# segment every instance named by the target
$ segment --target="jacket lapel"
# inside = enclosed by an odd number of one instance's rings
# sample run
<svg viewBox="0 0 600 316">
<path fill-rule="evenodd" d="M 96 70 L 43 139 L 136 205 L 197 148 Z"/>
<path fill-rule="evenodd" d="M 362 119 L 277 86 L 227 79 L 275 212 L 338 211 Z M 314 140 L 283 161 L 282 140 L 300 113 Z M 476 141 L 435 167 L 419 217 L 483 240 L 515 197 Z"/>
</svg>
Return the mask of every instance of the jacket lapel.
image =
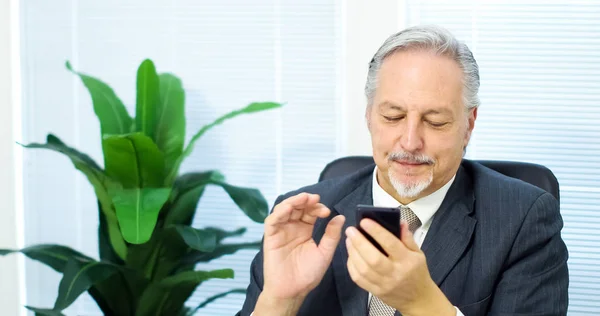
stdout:
<svg viewBox="0 0 600 316">
<path fill-rule="evenodd" d="M 477 220 L 469 215 L 473 212 L 475 199 L 473 194 L 472 182 L 462 166 L 458 170 L 456 178 L 435 216 L 421 248 L 426 257 L 430 274 L 434 282 L 439 286 L 463 254 L 467 247 L 474 231 Z"/>
<path fill-rule="evenodd" d="M 474 231 L 477 220 L 470 216 L 473 211 L 475 199 L 473 195 L 472 181 L 461 165 L 458 171 L 455 180 L 436 214 L 421 248 L 425 253 L 431 277 L 438 286 L 440 285 L 465 251 Z M 347 263 L 348 255 L 345 243 L 345 229 L 350 226 L 356 226 L 356 205 L 361 204 L 372 205 L 372 175 L 365 178 L 359 186 L 335 205 L 333 210 L 346 217 L 341 240 L 335 252 L 332 264 L 338 297 L 344 316 L 362 316 L 367 315 L 368 292 L 357 286 L 351 278 L 347 269 Z"/>
<path fill-rule="evenodd" d="M 342 310 L 343 316 L 364 316 L 367 312 L 367 308 L 368 292 L 357 286 L 351 278 L 347 269 L 347 265 L 348 255 L 345 240 L 345 231 L 348 226 L 356 226 L 356 214 L 355 209 L 358 204 L 373 205 L 372 194 L 372 176 L 369 176 L 351 193 L 337 203 L 334 208 L 339 214 L 343 214 L 346 218 L 339 245 L 336 249 L 332 263 L 338 296 Z"/>
</svg>

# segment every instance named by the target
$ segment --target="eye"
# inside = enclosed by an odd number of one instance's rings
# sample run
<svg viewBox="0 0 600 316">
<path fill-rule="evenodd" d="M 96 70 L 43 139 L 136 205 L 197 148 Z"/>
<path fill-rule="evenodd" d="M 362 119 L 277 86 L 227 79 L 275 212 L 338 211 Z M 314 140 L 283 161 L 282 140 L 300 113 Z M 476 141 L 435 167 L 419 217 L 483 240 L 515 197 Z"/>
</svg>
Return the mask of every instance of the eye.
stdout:
<svg viewBox="0 0 600 316">
<path fill-rule="evenodd" d="M 440 128 L 445 126 L 449 123 L 447 122 L 441 122 L 427 121 L 427 123 L 431 126 L 436 128 Z"/>
<path fill-rule="evenodd" d="M 384 119 L 389 122 L 395 122 L 400 120 L 404 117 L 402 116 L 397 116 L 393 117 L 387 116 L 383 116 Z"/>
</svg>

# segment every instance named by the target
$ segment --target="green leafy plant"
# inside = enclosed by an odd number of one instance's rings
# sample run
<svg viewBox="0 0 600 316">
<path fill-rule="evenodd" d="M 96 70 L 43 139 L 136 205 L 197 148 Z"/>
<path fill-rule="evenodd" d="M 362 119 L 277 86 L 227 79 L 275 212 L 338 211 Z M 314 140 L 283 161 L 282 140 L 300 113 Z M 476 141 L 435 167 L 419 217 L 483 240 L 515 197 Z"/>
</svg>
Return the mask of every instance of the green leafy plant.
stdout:
<svg viewBox="0 0 600 316">
<path fill-rule="evenodd" d="M 233 269 L 223 269 L 208 271 L 196 271 L 194 265 L 237 252 L 242 249 L 260 249 L 260 241 L 244 243 L 227 243 L 226 238 L 244 235 L 245 228 L 229 231 L 214 227 L 195 228 L 191 227 L 198 203 L 206 187 L 212 185 L 222 187 L 241 210 L 253 221 L 262 223 L 268 214 L 268 204 L 258 189 L 239 187 L 227 183 L 223 174 L 216 170 L 179 174 L 179 169 L 184 159 L 192 152 L 195 142 L 211 128 L 239 115 L 277 108 L 282 104 L 270 102 L 252 103 L 241 109 L 226 114 L 200 129 L 185 147 L 185 93 L 181 80 L 171 73 L 157 73 L 154 63 L 147 59 L 142 62 L 137 71 L 137 90 L 135 118 L 130 117 L 123 103 L 109 86 L 100 80 L 74 70 L 67 61 L 66 68 L 79 77 L 91 95 L 94 111 L 100 123 L 104 168 L 100 167 L 93 159 L 64 143 L 56 136 L 49 134 L 45 144 L 33 143 L 23 147 L 47 149 L 61 153 L 71 160 L 75 168 L 83 173 L 94 188 L 98 203 L 99 227 L 99 260 L 62 245 L 49 244 L 35 245 L 20 250 L 0 249 L 0 255 L 19 252 L 34 260 L 40 261 L 63 275 L 54 307 L 50 309 L 27 307 L 38 315 L 59 315 L 83 293 L 87 291 L 105 315 L 128 316 L 167 315 L 191 315 L 211 301 L 232 293 L 244 293 L 245 289 L 234 289 L 209 298 L 192 311 L 183 304 L 203 281 L 216 278 L 234 278 Z"/>
</svg>

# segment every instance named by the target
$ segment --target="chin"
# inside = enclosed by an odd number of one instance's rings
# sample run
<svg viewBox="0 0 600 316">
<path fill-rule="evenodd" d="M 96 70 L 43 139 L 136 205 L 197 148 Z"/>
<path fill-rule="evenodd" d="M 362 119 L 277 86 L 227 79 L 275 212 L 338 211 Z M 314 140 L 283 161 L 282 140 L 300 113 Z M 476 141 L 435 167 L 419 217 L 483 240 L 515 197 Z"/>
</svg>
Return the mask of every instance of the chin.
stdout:
<svg viewBox="0 0 600 316">
<path fill-rule="evenodd" d="M 391 169 L 388 172 L 388 176 L 391 183 L 397 193 L 400 197 L 407 198 L 414 198 L 419 196 L 424 191 L 429 188 L 433 180 L 433 174 L 431 171 L 428 176 L 422 175 L 413 175 L 407 174 L 399 175 L 395 174 Z"/>
</svg>

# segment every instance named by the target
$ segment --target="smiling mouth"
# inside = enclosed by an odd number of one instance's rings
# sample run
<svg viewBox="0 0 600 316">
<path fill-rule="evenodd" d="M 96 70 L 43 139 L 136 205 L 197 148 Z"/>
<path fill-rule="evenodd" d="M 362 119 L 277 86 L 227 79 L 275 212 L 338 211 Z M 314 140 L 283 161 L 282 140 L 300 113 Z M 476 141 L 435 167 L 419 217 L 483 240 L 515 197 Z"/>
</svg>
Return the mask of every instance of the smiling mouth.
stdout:
<svg viewBox="0 0 600 316">
<path fill-rule="evenodd" d="M 403 166 L 415 167 L 419 166 L 423 166 L 430 165 L 430 163 L 418 162 L 402 160 L 393 160 L 393 162 L 399 164 Z"/>
</svg>

